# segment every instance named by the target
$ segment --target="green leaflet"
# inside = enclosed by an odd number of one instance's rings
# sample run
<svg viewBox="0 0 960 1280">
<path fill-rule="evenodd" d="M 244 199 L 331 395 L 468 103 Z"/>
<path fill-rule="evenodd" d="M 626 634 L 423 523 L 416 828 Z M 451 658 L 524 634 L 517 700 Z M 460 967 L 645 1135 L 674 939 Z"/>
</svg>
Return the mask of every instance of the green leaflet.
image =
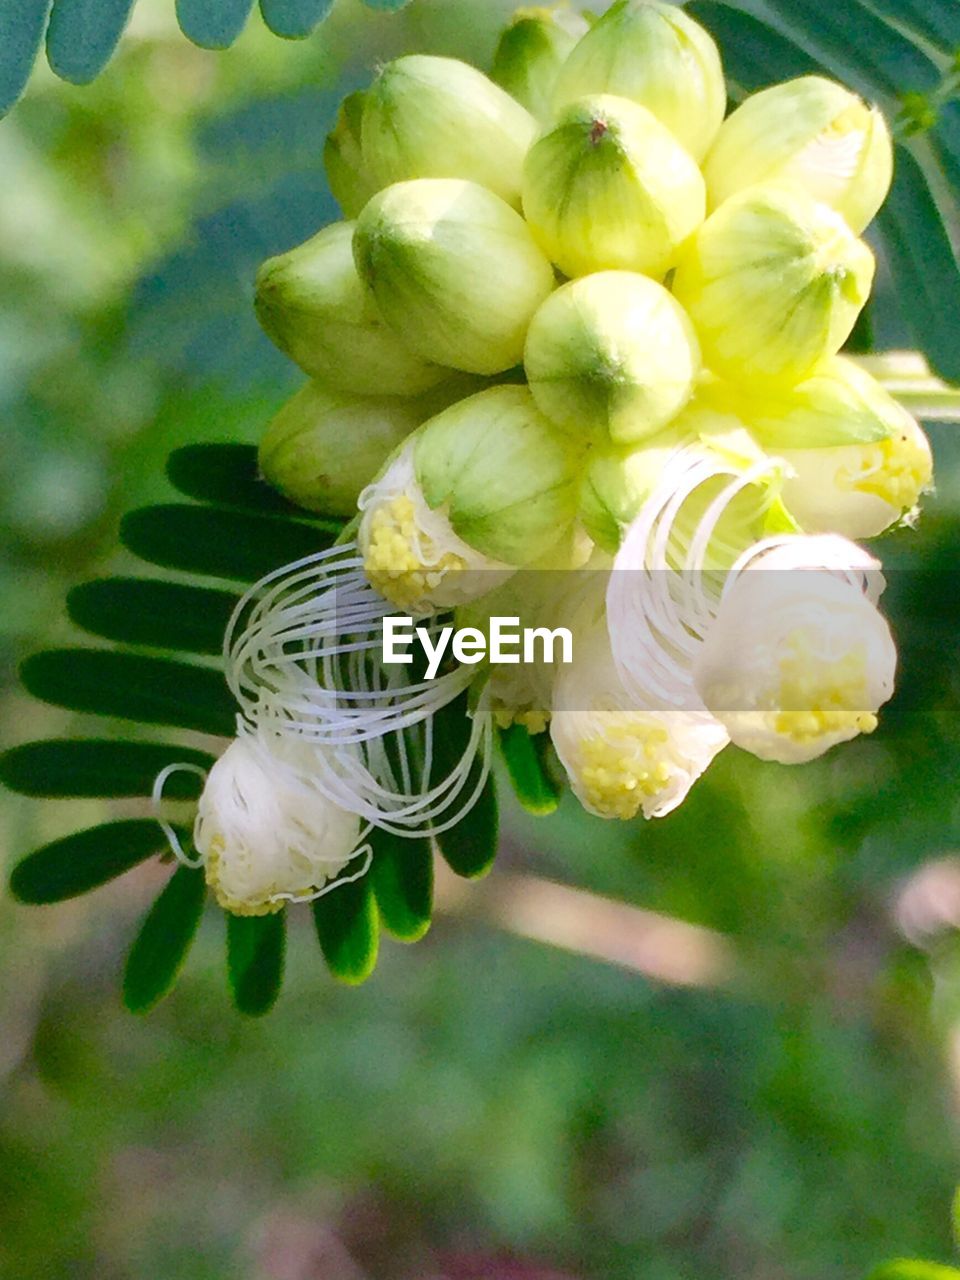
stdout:
<svg viewBox="0 0 960 1280">
<path fill-rule="evenodd" d="M 22 93 L 30 74 L 46 26 L 51 0 L 19 0 L 15 3 L 0 4 L 0 114 L 6 112 Z"/>
<path fill-rule="evenodd" d="M 284 910 L 269 915 L 248 917 L 227 914 L 227 955 L 228 975 L 234 1003 L 239 1012 L 248 1016 L 260 1016 L 268 1012 L 276 1002 L 282 983 L 285 954 L 286 930 L 286 914 Z"/>
<path fill-rule="evenodd" d="M 146 915 L 128 956 L 124 974 L 123 997 L 127 1009 L 135 1013 L 147 1012 L 173 988 L 201 920 L 206 893 L 203 869 L 181 866 L 175 872 Z"/>
<path fill-rule="evenodd" d="M 21 669 L 21 679 L 27 690 L 40 699 L 68 709 L 154 724 L 164 724 L 232 738 L 237 707 L 220 672 L 181 662 L 121 652 L 78 648 L 42 652 L 27 659 Z"/>
<path fill-rule="evenodd" d="M 327 15 L 332 7 L 333 0 L 260 0 L 260 9 L 265 23 L 276 35 L 290 39 L 299 39 L 307 37 Z"/>
<path fill-rule="evenodd" d="M 752 92 L 779 82 L 805 75 L 822 73 L 823 69 L 805 50 L 751 14 L 718 0 L 696 0 L 684 9 L 707 28 L 718 42 L 727 74 L 743 89 Z"/>
<path fill-rule="evenodd" d="M 955 1268 L 938 1264 L 906 1260 L 898 1260 L 883 1265 L 871 1272 L 867 1280 L 960 1280 L 960 1271 Z"/>
<path fill-rule="evenodd" d="M 327 548 L 332 544 L 341 526 L 335 522 L 307 523 L 185 504 L 168 504 L 140 509 L 130 514 L 121 522 L 120 539 L 125 546 L 143 559 L 169 569 L 248 582 L 252 582 L 283 565 Z"/>
<path fill-rule="evenodd" d="M 512 785 L 522 806 L 534 815 L 545 816 L 555 812 L 559 804 L 561 789 L 550 776 L 545 766 L 544 758 L 549 739 L 547 734 L 531 735 L 524 726 L 515 724 L 500 732 L 499 739 L 501 749 Z"/>
<path fill-rule="evenodd" d="M 165 849 L 165 838 L 157 823 L 151 820 L 126 820 L 96 826 L 55 841 L 28 855 L 15 865 L 10 877 L 11 892 L 21 902 L 31 904 L 49 904 L 81 895 L 104 884 Z"/>
<path fill-rule="evenodd" d="M 150 796 L 157 773 L 171 763 L 189 763 L 208 770 L 214 759 L 206 753 L 178 745 L 102 739 L 92 740 L 53 740 L 28 743 L 12 749 L 0 757 L 0 782 L 15 792 L 34 797 L 105 797 Z M 165 798 L 173 800 L 196 799 L 200 793 L 203 783 L 197 774 L 184 772 L 171 775 L 164 789 Z"/>
<path fill-rule="evenodd" d="M 370 874 L 357 880 L 348 881 L 314 901 L 312 907 L 316 931 L 323 954 L 330 971 L 337 979 L 352 985 L 360 984 L 372 974 L 377 962 L 379 937 L 379 923 Z"/>
<path fill-rule="evenodd" d="M 477 801 L 464 818 L 448 829 L 436 834 L 436 842 L 445 860 L 456 874 L 468 878 L 477 878 L 486 874 L 492 866 L 497 852 L 499 832 L 499 817 L 494 782 L 492 774 L 487 777 Z M 434 785 L 451 771 L 462 757 L 471 728 L 471 721 L 468 716 L 468 691 L 437 713 L 434 720 L 433 762 L 430 781 Z M 459 796 L 452 801 L 451 808 L 456 807 L 462 799 L 472 794 L 480 779 L 480 762 L 476 760 Z M 435 823 L 438 828 L 444 823 L 442 813 Z"/>
<path fill-rule="evenodd" d="M 224 632 L 240 597 L 228 592 L 149 579 L 109 578 L 83 584 L 68 593 L 67 609 L 72 621 L 91 633 L 120 643 L 218 656 L 222 653 Z"/>
<path fill-rule="evenodd" d="M 369 838 L 374 850 L 370 876 L 382 925 L 394 937 L 407 942 L 417 941 L 428 931 L 431 922 L 433 893 L 433 856 L 430 842 L 427 838 L 407 839 L 374 828 Z"/>
<path fill-rule="evenodd" d="M 231 45 L 243 29 L 254 0 L 180 0 L 176 0 L 176 12 L 179 25 L 186 36 L 195 43 L 205 48 L 224 49 Z"/>
<path fill-rule="evenodd" d="M 129 17 L 134 0 L 55 0 L 46 35 L 46 51 L 50 66 L 59 77 L 77 84 L 86 84 L 96 77 L 112 56 Z"/>
<path fill-rule="evenodd" d="M 311 515 L 290 503 L 259 476 L 256 445 L 215 443 L 184 446 L 173 451 L 168 458 L 166 473 L 172 485 L 183 494 L 199 501 L 240 509 L 256 514 L 279 515 L 294 515 L 306 520 L 313 519 Z"/>
</svg>

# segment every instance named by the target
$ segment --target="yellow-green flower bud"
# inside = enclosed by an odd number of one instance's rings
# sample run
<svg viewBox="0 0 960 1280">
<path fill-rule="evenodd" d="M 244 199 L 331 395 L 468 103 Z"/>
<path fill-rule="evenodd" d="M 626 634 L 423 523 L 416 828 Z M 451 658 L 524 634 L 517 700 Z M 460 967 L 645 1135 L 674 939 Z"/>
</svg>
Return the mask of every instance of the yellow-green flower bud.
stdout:
<svg viewBox="0 0 960 1280">
<path fill-rule="evenodd" d="M 355 258 L 362 277 L 369 285 L 386 320 L 417 354 L 467 372 L 490 375 L 508 370 L 522 360 L 524 341 L 531 317 L 555 286 L 554 273 L 521 217 L 501 199 L 479 185 L 461 180 L 423 180 L 395 184 L 371 199 L 358 221 L 354 243 Z"/>
<path fill-rule="evenodd" d="M 535 118 L 544 123 L 552 119 L 554 94 L 560 69 L 580 37 L 590 29 L 584 18 L 566 6 L 519 8 L 502 35 L 495 55 L 491 78 L 525 107 Z"/>
<path fill-rule="evenodd" d="M 681 410 L 690 397 L 700 368 L 699 345 L 691 322 L 674 298 L 660 284 L 636 273 L 610 271 L 593 274 L 567 284 L 548 298 L 531 321 L 525 352 L 525 365 L 530 387 L 541 411 L 555 424 L 578 440 L 628 445 L 658 432 Z"/>
<path fill-rule="evenodd" d="M 528 154 L 524 169 L 523 206 L 526 218 L 547 255 L 571 278 L 604 270 L 630 270 L 661 278 L 673 264 L 682 245 L 701 224 L 705 214 L 705 189 L 700 170 L 682 146 L 647 109 L 624 98 L 603 95 L 581 99 L 565 108 L 555 128 L 541 137 Z"/>
<path fill-rule="evenodd" d="M 275 344 L 310 376 L 321 379 L 337 389 L 357 395 L 375 391 L 388 395 L 416 395 L 447 376 L 448 371 L 413 353 L 385 323 L 371 294 L 358 275 L 352 252 L 354 223 L 336 223 L 286 254 L 269 259 L 260 268 L 256 284 L 256 311 L 262 327 Z"/>
<path fill-rule="evenodd" d="M 270 423 L 259 447 L 259 465 L 264 478 L 294 503 L 306 509 L 334 516 L 353 516 L 360 493 L 378 472 L 389 455 L 423 420 L 417 399 L 352 397 L 331 390 L 321 383 L 312 380 L 288 401 Z"/>
<path fill-rule="evenodd" d="M 736 380 L 751 379 L 795 383 L 807 376 L 821 359 L 835 354 L 847 339 L 871 290 L 875 263 L 869 247 L 853 235 L 842 216 L 791 187 L 772 185 L 754 187 L 727 201 L 705 222 L 682 256 L 673 283 L 673 293 L 688 312 L 697 330 L 706 364 L 718 374 Z"/>
<path fill-rule="evenodd" d="M 364 167 L 361 149 L 361 125 L 366 92 L 358 91 L 346 97 L 341 105 L 336 125 L 327 138 L 324 149 L 324 166 L 331 191 L 346 218 L 354 219 L 377 188 Z"/>
<path fill-rule="evenodd" d="M 792 388 L 770 388 L 764 391 L 724 388 L 724 395 L 765 450 L 787 461 L 789 470 L 783 491 L 784 503 L 806 532 L 836 532 L 853 539 L 875 536 L 912 510 L 932 479 L 932 460 L 929 443 L 918 423 L 869 373 L 848 357 L 835 357 L 819 364 L 810 378 Z"/>
<path fill-rule="evenodd" d="M 706 153 L 722 123 L 726 106 L 726 89 L 719 53 L 710 35 L 677 6 L 650 0 L 620 0 L 592 27 L 569 56 L 559 76 L 554 102 L 557 109 L 587 94 L 611 94 L 631 99 L 651 111 L 698 161 Z"/>
<path fill-rule="evenodd" d="M 362 495 L 359 543 L 368 580 L 391 602 L 417 613 L 427 613 L 478 598 L 502 583 L 513 569 L 537 561 L 568 533 L 576 515 L 576 473 L 579 455 L 554 434 L 525 386 L 506 386 L 487 390 L 453 406 L 422 426 Z"/>
<path fill-rule="evenodd" d="M 793 181 L 811 196 L 843 214 L 854 233 L 859 235 L 875 215 L 889 191 L 893 165 L 892 143 L 883 115 L 837 83 L 814 75 L 777 85 L 751 96 L 724 122 L 704 165 L 710 209 L 746 188 L 767 181 Z"/>
<path fill-rule="evenodd" d="M 523 159 L 538 132 L 536 122 L 526 109 L 474 67 L 452 58 L 410 55 L 389 63 L 368 92 L 363 114 L 362 141 L 364 163 L 378 187 L 419 178 L 461 178 L 479 183 L 510 203 L 518 206 Z"/>
<path fill-rule="evenodd" d="M 633 448 L 592 449 L 581 482 L 579 515 L 581 523 L 592 540 L 604 551 L 614 554 L 619 548 L 623 531 L 635 517 L 660 480 L 666 461 L 684 440 L 671 429 L 659 441 Z"/>
</svg>

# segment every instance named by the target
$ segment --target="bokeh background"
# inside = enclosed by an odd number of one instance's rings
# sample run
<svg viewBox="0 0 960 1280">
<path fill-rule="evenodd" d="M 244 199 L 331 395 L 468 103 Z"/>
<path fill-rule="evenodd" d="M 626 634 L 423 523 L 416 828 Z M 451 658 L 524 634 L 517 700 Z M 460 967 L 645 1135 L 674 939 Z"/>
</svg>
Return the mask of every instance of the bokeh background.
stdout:
<svg viewBox="0 0 960 1280">
<path fill-rule="evenodd" d="M 359 990 L 336 987 L 322 964 L 307 912 L 292 914 L 287 982 L 276 1010 L 261 1022 L 245 1020 L 228 1005 L 221 913 L 210 911 L 177 991 L 145 1019 L 122 1012 L 118 992 L 123 953 L 166 872 L 149 864 L 89 898 L 39 911 L 0 901 L 0 1275 L 15 1280 L 687 1280 L 857 1280 L 888 1256 L 951 1258 L 950 1201 L 960 1174 L 957 1121 L 960 1104 L 960 792 L 960 668 L 957 661 L 960 458 L 950 425 L 933 429 L 940 483 L 920 531 L 891 535 L 889 606 L 903 651 L 900 690 L 875 736 L 803 769 L 765 767 L 730 749 L 679 813 L 655 824 L 604 825 L 570 804 L 540 822 L 506 805 L 503 853 L 490 881 L 475 887 L 441 886 L 440 913 L 428 938 L 413 949 L 387 944 L 375 977 Z M 258 332 L 251 305 L 255 266 L 335 217 L 319 157 L 340 96 L 393 54 L 418 48 L 488 62 L 506 0 L 417 0 L 396 16 L 342 0 L 317 34 L 300 44 L 278 41 L 253 20 L 230 52 L 206 53 L 182 39 L 169 0 L 140 0 L 116 58 L 92 87 L 72 88 L 38 65 L 26 97 L 0 125 L 0 728 L 4 746 L 85 726 L 17 691 L 16 664 L 35 647 L 68 637 L 62 597 L 73 582 L 124 565 L 115 534 L 123 511 L 171 496 L 162 468 L 171 447 L 200 440 L 254 440 L 298 377 Z M 28 802 L 4 795 L 0 831 L 7 864 L 34 845 L 106 816 L 100 802 Z M 882 286 L 873 321 L 880 346 L 903 343 L 896 298 Z"/>
</svg>

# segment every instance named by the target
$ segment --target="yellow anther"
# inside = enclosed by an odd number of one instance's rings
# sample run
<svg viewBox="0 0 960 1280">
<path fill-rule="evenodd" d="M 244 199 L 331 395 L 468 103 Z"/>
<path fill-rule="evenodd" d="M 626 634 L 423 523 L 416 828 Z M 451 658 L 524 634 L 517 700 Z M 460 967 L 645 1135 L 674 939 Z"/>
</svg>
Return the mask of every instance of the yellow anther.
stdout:
<svg viewBox="0 0 960 1280">
<path fill-rule="evenodd" d="M 366 575 L 375 589 L 400 608 L 413 609 L 422 604 L 424 597 L 438 586 L 447 574 L 464 570 L 466 565 L 465 559 L 450 551 L 435 557 L 432 540 L 417 531 L 414 502 L 408 495 L 401 494 L 383 503 L 372 512 L 369 529 L 369 540 L 364 563 Z"/>
<path fill-rule="evenodd" d="M 854 728 L 861 733 L 872 733 L 878 723 L 876 715 L 865 710 L 869 700 L 865 648 L 861 646 L 828 663 L 811 649 L 808 635 L 801 631 L 788 638 L 788 651 L 780 662 L 780 685 L 777 700 L 780 709 L 774 717 L 774 731 L 798 743 L 807 743 Z"/>
<path fill-rule="evenodd" d="M 580 775 L 585 799 L 599 813 L 611 818 L 630 819 L 637 815 L 645 799 L 658 795 L 673 781 L 675 769 L 672 761 L 666 757 L 665 748 L 670 738 L 666 729 L 625 713 L 606 713 L 605 732 L 582 740 L 580 750 L 582 764 Z"/>
</svg>

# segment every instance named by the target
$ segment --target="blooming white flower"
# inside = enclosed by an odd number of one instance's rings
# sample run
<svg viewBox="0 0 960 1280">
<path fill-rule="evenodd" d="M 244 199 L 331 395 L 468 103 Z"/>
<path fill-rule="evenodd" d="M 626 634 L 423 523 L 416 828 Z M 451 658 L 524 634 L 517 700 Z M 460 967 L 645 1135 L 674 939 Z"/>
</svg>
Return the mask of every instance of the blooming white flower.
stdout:
<svg viewBox="0 0 960 1280">
<path fill-rule="evenodd" d="M 205 861 L 206 877 L 221 906 L 237 915 L 263 915 L 280 909 L 286 902 L 312 899 L 360 853 L 361 821 L 357 815 L 332 803 L 312 782 L 320 767 L 320 750 L 302 739 L 246 727 L 210 770 L 199 802 L 194 831 L 194 845 Z"/>
<path fill-rule="evenodd" d="M 592 624 L 577 629 L 574 663 L 560 669 L 555 685 L 553 714 L 550 724 L 551 739 L 577 796 L 587 811 L 604 818 L 630 819 L 641 813 L 648 818 L 663 816 L 677 807 L 728 740 L 725 729 L 707 713 L 680 709 L 652 709 L 641 704 L 625 689 L 615 664 L 606 622 L 601 612 Z"/>
<path fill-rule="evenodd" d="M 844 538 L 826 535 L 772 541 L 755 548 L 731 574 L 716 618 L 694 660 L 694 684 L 707 707 L 725 726 L 733 742 L 765 760 L 796 764 L 813 759 L 838 743 L 875 730 L 878 708 L 892 696 L 897 654 L 888 626 L 876 608 L 878 562 Z"/>
</svg>

